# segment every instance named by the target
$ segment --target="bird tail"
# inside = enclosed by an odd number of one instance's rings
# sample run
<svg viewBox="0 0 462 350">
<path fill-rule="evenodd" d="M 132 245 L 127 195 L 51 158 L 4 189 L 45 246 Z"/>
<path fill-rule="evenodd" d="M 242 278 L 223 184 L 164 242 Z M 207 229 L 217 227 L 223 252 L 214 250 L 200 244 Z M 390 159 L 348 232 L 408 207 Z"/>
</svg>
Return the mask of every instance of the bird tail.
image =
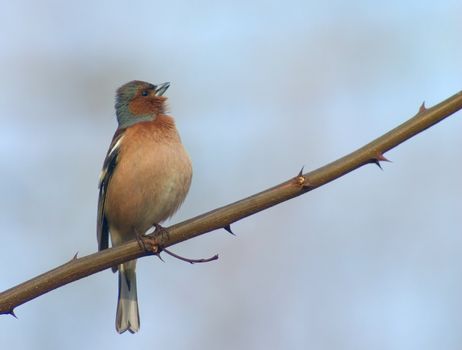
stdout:
<svg viewBox="0 0 462 350">
<path fill-rule="evenodd" d="M 122 333 L 128 330 L 132 333 L 138 332 L 140 325 L 139 314 L 137 297 L 136 278 L 135 267 L 136 269 L 136 260 L 125 263 L 118 266 L 119 274 L 119 291 L 116 318 L 116 329 L 118 333 Z"/>
</svg>

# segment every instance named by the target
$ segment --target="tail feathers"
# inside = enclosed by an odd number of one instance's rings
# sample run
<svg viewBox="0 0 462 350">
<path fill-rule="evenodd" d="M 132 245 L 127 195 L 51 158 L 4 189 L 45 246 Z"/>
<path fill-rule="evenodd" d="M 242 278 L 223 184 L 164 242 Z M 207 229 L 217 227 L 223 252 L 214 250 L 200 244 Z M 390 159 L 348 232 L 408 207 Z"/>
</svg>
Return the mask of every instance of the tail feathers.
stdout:
<svg viewBox="0 0 462 350">
<path fill-rule="evenodd" d="M 128 262 L 130 263 L 123 264 L 119 266 L 119 292 L 117 309 L 116 320 L 116 329 L 118 333 L 122 333 L 127 330 L 132 333 L 138 332 L 140 325 L 139 312 L 138 308 L 136 283 L 135 264 Z"/>
</svg>

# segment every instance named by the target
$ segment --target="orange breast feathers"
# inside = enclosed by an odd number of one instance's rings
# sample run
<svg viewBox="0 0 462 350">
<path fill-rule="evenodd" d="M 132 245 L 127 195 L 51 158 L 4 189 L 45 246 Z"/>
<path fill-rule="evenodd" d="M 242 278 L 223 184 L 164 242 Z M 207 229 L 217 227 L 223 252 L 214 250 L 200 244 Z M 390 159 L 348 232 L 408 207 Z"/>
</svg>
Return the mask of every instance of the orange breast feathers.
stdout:
<svg viewBox="0 0 462 350">
<path fill-rule="evenodd" d="M 191 160 L 184 149 L 174 125 L 173 119 L 167 116 L 158 116 L 155 121 L 136 124 L 126 130 L 120 148 L 119 161 L 109 184 L 107 194 L 105 212 L 110 224 L 110 230 L 114 230 L 131 240 L 135 229 L 139 235 L 143 233 L 155 224 L 158 224 L 174 214 L 185 198 L 190 186 L 192 174 Z"/>
</svg>

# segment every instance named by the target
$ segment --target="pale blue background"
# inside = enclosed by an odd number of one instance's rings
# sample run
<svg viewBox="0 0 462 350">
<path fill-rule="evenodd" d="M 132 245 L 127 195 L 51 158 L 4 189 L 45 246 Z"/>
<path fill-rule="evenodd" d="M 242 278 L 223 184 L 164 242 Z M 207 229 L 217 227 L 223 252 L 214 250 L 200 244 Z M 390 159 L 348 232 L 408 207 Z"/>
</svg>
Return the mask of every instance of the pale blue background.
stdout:
<svg viewBox="0 0 462 350">
<path fill-rule="evenodd" d="M 414 115 L 423 100 L 430 106 L 462 89 L 462 3 L 458 1 L 318 1 L 223 1 L 148 1 L 2 1 L 0 15 L 0 118 L 1 220 L 0 287 L 1 291 L 67 261 L 78 251 L 83 256 L 96 250 L 95 225 L 98 174 L 115 127 L 113 100 L 116 87 L 132 79 L 172 83 L 168 92 L 170 107 L 194 163 L 194 177 L 189 197 L 172 222 L 177 222 L 254 193 L 294 176 L 303 164 L 309 171 L 353 150 Z M 371 164 L 311 193 L 234 224 L 235 238 L 220 230 L 174 247 L 174 251 L 194 258 L 220 254 L 220 261 L 192 266 L 165 256 L 166 264 L 152 257 L 140 260 L 138 277 L 142 330 L 136 335 L 117 335 L 114 329 L 117 280 L 108 270 L 49 293 L 16 309 L 18 319 L 0 316 L 0 342 L 5 349 L 436 349 L 460 349 L 462 345 L 462 214 L 461 117 L 460 113 L 386 154 L 394 163 L 385 164 L 383 172 Z"/>
</svg>

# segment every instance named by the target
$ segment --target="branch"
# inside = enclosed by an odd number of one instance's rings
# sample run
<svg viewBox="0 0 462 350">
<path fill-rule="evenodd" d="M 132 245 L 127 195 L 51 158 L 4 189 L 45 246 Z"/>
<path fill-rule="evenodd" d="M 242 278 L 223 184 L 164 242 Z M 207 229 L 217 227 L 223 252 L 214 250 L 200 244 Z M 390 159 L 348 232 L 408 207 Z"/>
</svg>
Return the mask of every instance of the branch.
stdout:
<svg viewBox="0 0 462 350">
<path fill-rule="evenodd" d="M 326 184 L 366 164 L 374 163 L 380 166 L 380 161 L 387 161 L 383 154 L 393 148 L 444 119 L 462 108 L 462 91 L 428 109 L 423 104 L 415 116 L 382 136 L 348 155 L 318 169 L 304 174 L 301 172 L 293 178 L 276 186 L 249 197 L 169 227 L 158 234 L 153 233 L 143 238 L 149 242 L 150 248 L 146 249 L 145 245 L 136 240 L 131 241 L 114 248 L 109 249 L 80 258 L 75 257 L 65 264 L 5 291 L 0 294 L 0 314 L 14 314 L 14 308 L 49 291 L 92 274 L 127 261 L 149 255 L 161 253 L 162 249 L 217 229 L 224 228 L 231 232 L 230 225 L 237 221 Z"/>
</svg>

